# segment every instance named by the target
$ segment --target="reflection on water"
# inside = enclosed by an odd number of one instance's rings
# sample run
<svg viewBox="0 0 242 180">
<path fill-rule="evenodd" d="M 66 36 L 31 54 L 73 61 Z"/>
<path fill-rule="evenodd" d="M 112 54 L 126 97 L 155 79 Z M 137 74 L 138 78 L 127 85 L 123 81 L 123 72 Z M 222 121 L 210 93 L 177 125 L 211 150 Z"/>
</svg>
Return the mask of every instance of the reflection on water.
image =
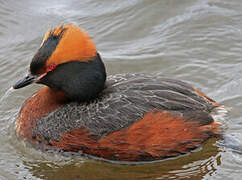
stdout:
<svg viewBox="0 0 242 180">
<path fill-rule="evenodd" d="M 221 163 L 218 147 L 214 146 L 215 139 L 211 139 L 205 144 L 204 148 L 185 156 L 181 157 L 150 164 L 132 165 L 121 165 L 101 162 L 99 161 L 88 160 L 82 161 L 76 161 L 74 160 L 70 163 L 58 165 L 58 163 L 48 162 L 29 162 L 25 161 L 23 164 L 28 167 L 32 174 L 36 177 L 47 179 L 93 179 L 91 180 L 100 179 L 138 179 L 142 178 L 147 179 L 165 179 L 192 178 L 201 178 L 208 174 L 212 175 L 216 170 Z"/>
<path fill-rule="evenodd" d="M 38 1 L 24 0 L 20 1 L 8 0 L 0 0 L 0 116 L 0 179 L 128 179 L 210 179 L 240 179 L 242 174 L 241 170 L 242 162 L 241 148 L 242 136 L 242 117 L 241 113 L 242 105 L 242 97 L 241 93 L 242 85 L 242 26 L 241 22 L 242 14 L 242 2 L 238 0 L 229 1 L 223 0 L 168 0 L 158 1 L 154 0 L 144 1 L 117 0 L 113 1 L 107 0 L 85 0 L 81 1 L 75 0 L 66 1 L 62 0 L 47 1 L 47 0 Z M 12 92 L 7 91 L 17 80 L 25 74 L 31 59 L 37 49 L 46 30 L 57 25 L 70 22 L 81 26 L 92 36 L 107 67 L 108 74 L 127 73 L 150 73 L 186 81 L 205 92 L 209 96 L 231 109 L 227 119 L 225 136 L 223 140 L 211 139 L 200 149 L 185 156 L 156 163 L 139 165 L 120 165 L 91 160 L 79 159 L 67 159 L 57 155 L 44 154 L 33 149 L 17 138 L 14 131 L 14 121 L 23 102 L 35 92 L 40 86 L 36 85 Z"/>
</svg>

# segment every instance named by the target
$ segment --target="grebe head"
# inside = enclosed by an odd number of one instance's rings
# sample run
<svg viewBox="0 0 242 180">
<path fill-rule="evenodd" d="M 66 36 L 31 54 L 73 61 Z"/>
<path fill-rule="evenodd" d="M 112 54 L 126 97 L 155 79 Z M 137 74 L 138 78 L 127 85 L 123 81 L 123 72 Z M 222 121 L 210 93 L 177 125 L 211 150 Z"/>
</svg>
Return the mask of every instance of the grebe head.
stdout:
<svg viewBox="0 0 242 180">
<path fill-rule="evenodd" d="M 87 101 L 96 98 L 102 90 L 103 90 L 106 78 L 106 73 L 104 65 L 99 55 L 96 50 L 95 44 L 85 31 L 84 31 L 77 26 L 71 24 L 67 25 L 63 25 L 48 31 L 45 36 L 40 47 L 30 63 L 29 74 L 14 85 L 13 88 L 18 89 L 33 83 L 37 83 L 46 85 L 52 89 L 64 91 L 69 99 L 75 101 Z"/>
</svg>

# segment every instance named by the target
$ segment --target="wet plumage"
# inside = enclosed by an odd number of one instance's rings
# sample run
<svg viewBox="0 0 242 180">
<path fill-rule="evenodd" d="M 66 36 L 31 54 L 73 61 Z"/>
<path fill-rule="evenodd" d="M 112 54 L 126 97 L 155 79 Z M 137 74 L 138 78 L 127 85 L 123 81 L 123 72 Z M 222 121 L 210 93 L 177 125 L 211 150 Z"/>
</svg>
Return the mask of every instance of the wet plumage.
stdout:
<svg viewBox="0 0 242 180">
<path fill-rule="evenodd" d="M 74 31 L 80 38 L 89 37 L 73 25 L 62 26 L 47 33 L 40 49 L 35 56 L 30 67 L 32 71 L 28 82 L 37 76 L 37 82 L 49 86 L 43 88 L 25 102 L 20 112 L 16 125 L 18 134 L 33 144 L 43 144 L 46 148 L 50 147 L 74 152 L 81 151 L 86 154 L 111 160 L 130 161 L 143 161 L 156 160 L 175 156 L 186 153 L 199 146 L 207 139 L 217 134 L 219 124 L 215 122 L 211 114 L 219 105 L 200 91 L 185 82 L 153 75 L 137 74 L 124 74 L 108 76 L 106 81 L 106 72 L 99 53 L 93 53 L 93 45 L 88 39 L 86 44 L 80 43 L 89 46 L 84 53 L 76 53 L 75 57 L 69 52 L 64 58 L 58 53 L 58 49 L 65 45 L 63 42 L 69 42 L 69 37 Z M 14 87 L 19 88 L 26 85 L 26 81 L 20 81 Z M 48 44 L 56 46 L 48 50 Z M 53 39 L 53 35 L 59 37 L 54 39 L 55 43 L 51 43 Z M 66 59 L 72 57 L 80 59 Z M 70 41 L 76 41 L 72 37 Z M 61 57 L 59 60 L 54 57 Z"/>
<path fill-rule="evenodd" d="M 79 127 L 80 126 L 85 127 L 87 130 L 98 138 L 100 138 L 114 132 L 128 127 L 135 122 L 141 119 L 148 112 L 153 110 L 162 111 L 166 111 L 184 116 L 188 116 L 194 114 L 194 116 L 200 113 L 205 116 L 209 116 L 209 114 L 214 108 L 210 101 L 196 93 L 192 87 L 185 83 L 180 81 L 158 77 L 154 77 L 141 74 L 126 74 L 124 75 L 109 76 L 105 88 L 98 98 L 88 103 L 73 102 L 62 106 L 46 117 L 41 118 L 34 129 L 34 134 L 39 135 L 48 139 L 54 139 L 59 140 L 61 134 Z M 211 122 L 200 122 L 204 124 L 208 124 Z"/>
</svg>

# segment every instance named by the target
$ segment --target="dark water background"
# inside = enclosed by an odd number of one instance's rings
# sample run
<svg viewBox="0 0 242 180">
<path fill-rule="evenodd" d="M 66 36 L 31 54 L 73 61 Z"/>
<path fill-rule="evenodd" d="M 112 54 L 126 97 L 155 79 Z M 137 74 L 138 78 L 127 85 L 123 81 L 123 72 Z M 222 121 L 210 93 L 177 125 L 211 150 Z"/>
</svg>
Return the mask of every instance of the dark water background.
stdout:
<svg viewBox="0 0 242 180">
<path fill-rule="evenodd" d="M 38 1 L 28 0 L 0 0 L 0 149 L 0 179 L 74 179 L 93 180 L 100 179 L 107 180 L 163 179 L 241 179 L 242 175 L 242 60 L 242 1 L 238 0 L 139 0 L 67 0 Z M 56 155 L 48 155 L 28 147 L 16 138 L 14 131 L 14 122 L 23 101 L 40 87 L 35 85 L 13 92 L 7 92 L 11 85 L 26 73 L 29 63 L 34 54 L 39 47 L 44 34 L 46 30 L 57 25 L 70 22 L 78 25 L 85 29 L 92 36 L 105 63 L 109 74 L 125 73 L 129 72 L 151 73 L 184 80 L 192 84 L 220 103 L 230 108 L 226 123 L 225 141 L 211 139 L 201 148 L 185 156 L 151 164 L 135 165 L 121 165 L 108 163 L 80 158 L 73 159 Z"/>
</svg>

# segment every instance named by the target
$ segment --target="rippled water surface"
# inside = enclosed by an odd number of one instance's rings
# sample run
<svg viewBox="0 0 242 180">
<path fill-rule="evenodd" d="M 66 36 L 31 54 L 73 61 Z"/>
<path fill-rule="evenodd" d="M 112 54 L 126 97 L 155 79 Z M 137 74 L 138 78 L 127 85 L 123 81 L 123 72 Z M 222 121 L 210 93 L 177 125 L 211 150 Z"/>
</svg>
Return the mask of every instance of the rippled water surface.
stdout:
<svg viewBox="0 0 242 180">
<path fill-rule="evenodd" d="M 104 0 L 100 1 L 96 0 L 54 0 L 50 1 L 44 0 L 39 1 L 25 0 L 0 0 L 0 115 L 0 179 L 85 179 L 89 180 L 100 179 L 130 180 L 143 179 L 241 179 L 242 173 L 242 28 L 242 0 L 164 0 L 160 1 L 154 0 Z M 21 106 L 25 99 L 32 95 L 40 86 L 35 85 L 13 92 L 7 91 L 19 78 L 25 74 L 31 59 L 38 48 L 46 30 L 57 25 L 70 22 L 78 25 L 85 29 L 93 38 L 110 74 L 133 72 L 150 73 L 183 80 L 192 84 L 220 103 L 231 109 L 226 120 L 226 128 L 224 140 L 211 139 L 201 148 L 185 156 L 151 164 L 131 165 L 121 165 L 80 158 L 71 158 L 54 155 L 45 154 L 31 148 L 16 138 L 14 130 L 14 122 Z"/>
</svg>

